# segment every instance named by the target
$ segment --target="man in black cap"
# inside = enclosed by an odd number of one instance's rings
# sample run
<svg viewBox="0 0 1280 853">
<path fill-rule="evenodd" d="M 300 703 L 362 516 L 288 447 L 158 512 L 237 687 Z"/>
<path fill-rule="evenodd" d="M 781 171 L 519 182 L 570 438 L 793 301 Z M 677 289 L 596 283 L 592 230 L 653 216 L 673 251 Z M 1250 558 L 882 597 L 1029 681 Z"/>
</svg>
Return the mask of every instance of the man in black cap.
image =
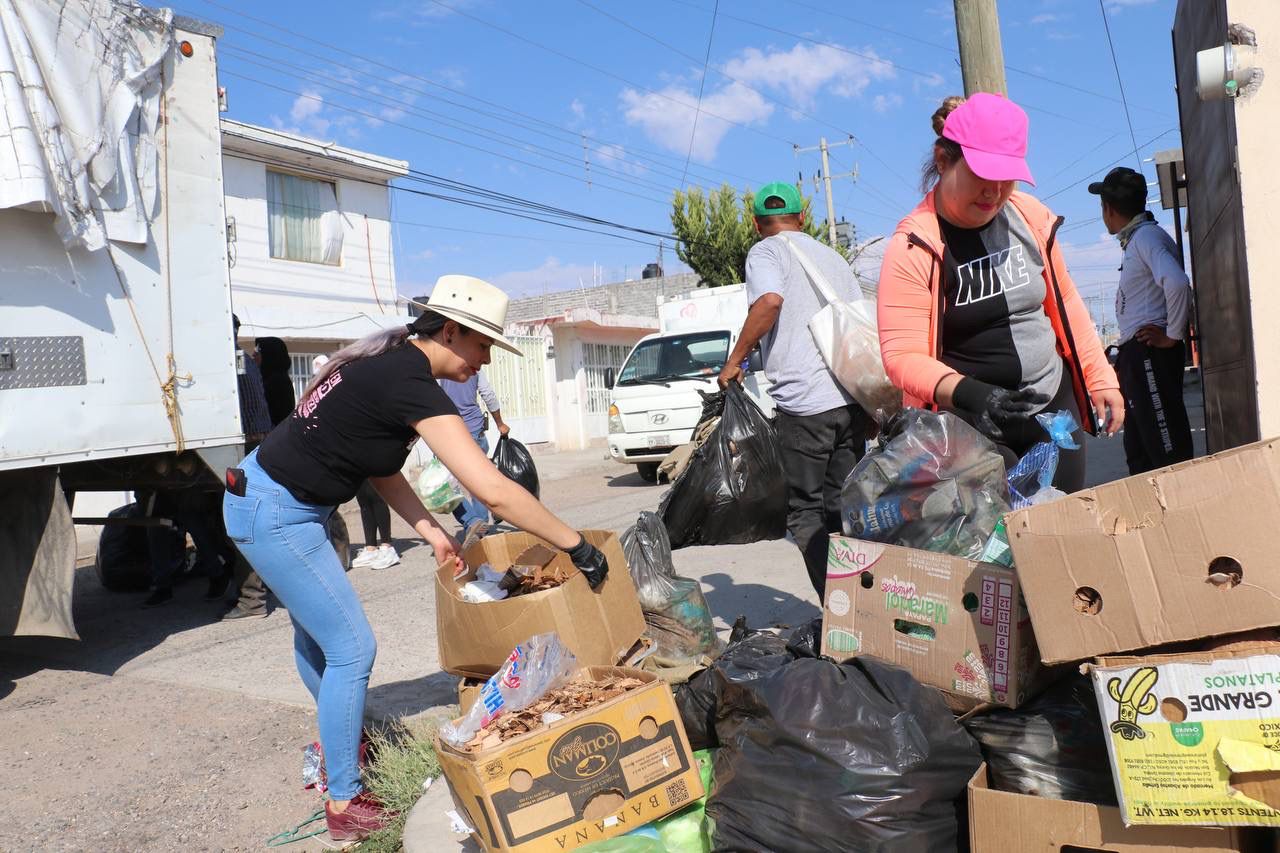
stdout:
<svg viewBox="0 0 1280 853">
<path fill-rule="evenodd" d="M 1111 170 L 1102 181 L 1089 184 L 1088 191 L 1101 197 L 1102 218 L 1110 234 L 1116 235 L 1124 252 L 1116 301 L 1116 315 L 1120 333 L 1116 370 L 1126 403 L 1124 446 L 1131 476 L 1192 458 L 1193 454 L 1192 436 L 1183 398 L 1185 348 L 1192 294 L 1175 242 L 1146 209 L 1146 181 L 1142 174 L 1124 166 Z"/>
</svg>

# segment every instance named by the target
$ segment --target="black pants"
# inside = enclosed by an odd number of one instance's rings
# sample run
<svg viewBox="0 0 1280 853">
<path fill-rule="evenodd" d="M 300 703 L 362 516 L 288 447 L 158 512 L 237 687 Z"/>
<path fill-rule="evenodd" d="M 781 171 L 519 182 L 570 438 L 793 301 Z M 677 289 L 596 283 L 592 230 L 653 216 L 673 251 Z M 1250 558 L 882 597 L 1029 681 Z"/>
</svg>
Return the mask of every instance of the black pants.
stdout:
<svg viewBox="0 0 1280 853">
<path fill-rule="evenodd" d="M 369 481 L 365 480 L 358 489 L 356 499 L 359 506 L 366 547 L 391 543 L 391 520 L 389 507 Z"/>
<path fill-rule="evenodd" d="M 1193 458 L 1194 453 L 1190 425 L 1183 399 L 1185 348 L 1181 342 L 1167 349 L 1151 347 L 1134 338 L 1120 346 L 1116 367 L 1122 393 L 1125 399 L 1124 445 L 1130 474 L 1135 475 Z"/>
<path fill-rule="evenodd" d="M 859 406 L 849 405 L 811 416 L 797 416 L 778 411 L 776 423 L 788 493 L 787 528 L 801 550 L 811 582 L 821 602 L 824 597 L 829 533 L 841 532 L 841 494 L 844 481 L 864 452 L 870 419 Z"/>
</svg>

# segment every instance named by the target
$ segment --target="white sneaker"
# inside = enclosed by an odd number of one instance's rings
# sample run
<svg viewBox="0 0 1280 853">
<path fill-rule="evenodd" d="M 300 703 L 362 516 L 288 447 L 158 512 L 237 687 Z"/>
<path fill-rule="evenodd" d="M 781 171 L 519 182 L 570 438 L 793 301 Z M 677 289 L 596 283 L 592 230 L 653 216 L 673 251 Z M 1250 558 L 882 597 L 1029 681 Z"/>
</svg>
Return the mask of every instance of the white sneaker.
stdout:
<svg viewBox="0 0 1280 853">
<path fill-rule="evenodd" d="M 370 567 L 377 558 L 379 552 L 378 548 L 370 546 L 365 546 L 351 562 L 351 568 L 363 568 Z"/>
<path fill-rule="evenodd" d="M 383 544 L 378 549 L 370 564 L 370 568 L 374 570 L 381 570 L 389 568 L 399 563 L 400 559 L 393 546 L 389 544 Z"/>
</svg>

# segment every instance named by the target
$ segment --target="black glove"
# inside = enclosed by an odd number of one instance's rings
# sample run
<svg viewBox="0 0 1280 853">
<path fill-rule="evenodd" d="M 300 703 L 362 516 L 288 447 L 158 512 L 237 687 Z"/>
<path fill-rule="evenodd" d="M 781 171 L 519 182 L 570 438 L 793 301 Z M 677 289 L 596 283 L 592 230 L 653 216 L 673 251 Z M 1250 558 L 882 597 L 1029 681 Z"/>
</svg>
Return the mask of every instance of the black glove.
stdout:
<svg viewBox="0 0 1280 853">
<path fill-rule="evenodd" d="M 966 376 L 957 385 L 952 395 L 955 406 L 975 416 L 975 428 L 992 439 L 999 440 L 1003 438 L 1003 428 L 1030 419 L 1037 408 L 1049 402 L 1051 398 L 1047 395 L 1027 389 L 1013 391 L 985 383 Z"/>
<path fill-rule="evenodd" d="M 582 537 L 578 545 L 566 551 L 575 566 L 583 573 L 592 589 L 597 588 L 605 579 L 609 570 L 607 560 L 602 552 Z"/>
</svg>

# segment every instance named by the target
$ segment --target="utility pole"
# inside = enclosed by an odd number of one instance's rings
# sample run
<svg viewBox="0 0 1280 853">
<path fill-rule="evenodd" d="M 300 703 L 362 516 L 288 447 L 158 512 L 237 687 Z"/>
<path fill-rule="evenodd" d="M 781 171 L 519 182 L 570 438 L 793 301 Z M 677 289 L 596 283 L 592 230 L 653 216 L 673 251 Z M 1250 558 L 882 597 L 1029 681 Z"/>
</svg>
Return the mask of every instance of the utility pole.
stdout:
<svg viewBox="0 0 1280 853">
<path fill-rule="evenodd" d="M 833 177 L 851 177 L 856 178 L 856 171 L 846 174 L 831 176 L 829 161 L 829 146 L 826 138 L 821 136 L 819 146 L 803 148 L 793 145 L 795 155 L 815 150 L 820 151 L 822 160 L 822 178 L 825 188 L 829 245 L 834 247 L 837 241 L 834 203 L 831 186 Z M 854 140 L 851 136 L 848 140 L 834 143 L 831 145 L 853 145 Z"/>
<path fill-rule="evenodd" d="M 979 91 L 1007 95 L 1007 90 L 996 0 L 954 0 L 957 36 L 966 98 Z"/>
</svg>

